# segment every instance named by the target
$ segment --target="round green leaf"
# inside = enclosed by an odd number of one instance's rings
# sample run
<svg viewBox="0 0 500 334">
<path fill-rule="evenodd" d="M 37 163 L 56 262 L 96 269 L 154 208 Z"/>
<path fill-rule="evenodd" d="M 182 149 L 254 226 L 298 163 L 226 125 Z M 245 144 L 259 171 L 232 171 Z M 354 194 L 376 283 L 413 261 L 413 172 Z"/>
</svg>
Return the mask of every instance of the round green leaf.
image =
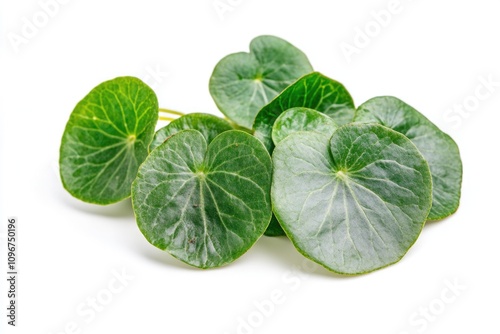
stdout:
<svg viewBox="0 0 500 334">
<path fill-rule="evenodd" d="M 137 78 L 129 77 L 118 77 L 97 86 L 84 98 L 77 105 L 71 114 L 63 135 L 60 148 L 60 173 L 63 185 L 70 194 L 83 201 L 103 205 L 117 202 L 130 196 L 131 186 L 140 164 L 144 161 L 148 154 L 148 147 L 153 137 L 155 127 L 158 117 L 158 102 L 155 94 L 147 85 Z"/>
<path fill-rule="evenodd" d="M 216 104 L 222 113 L 236 123 L 247 128 L 251 128 L 257 112 L 284 89 L 302 75 L 312 72 L 312 67 L 304 53 L 291 44 L 284 40 L 273 36 L 260 36 L 252 40 L 250 47 L 250 53 L 242 52 L 229 55 L 222 59 L 216 66 L 210 80 L 209 86 L 210 92 Z"/>
<path fill-rule="evenodd" d="M 431 170 L 433 185 L 433 203 L 428 219 L 435 220 L 444 218 L 452 214 L 458 209 L 461 193 L 462 171 L 462 163 L 458 147 L 452 138 L 441 130 L 418 111 L 404 102 L 394 97 L 386 96 L 371 99 L 360 106 L 356 113 L 355 122 L 373 122 L 381 124 L 403 134 L 411 140 L 417 147 L 427 161 Z"/>
<path fill-rule="evenodd" d="M 354 116 L 354 104 L 352 98 L 346 89 L 341 83 L 324 76 L 318 72 L 314 72 L 304 76 L 288 87 L 284 91 L 268 104 L 261 109 L 257 115 L 253 127 L 255 131 L 254 135 L 263 142 L 267 149 L 272 152 L 274 145 L 272 139 L 272 128 L 277 118 L 286 110 L 296 107 L 303 107 L 312 109 L 326 114 L 332 118 L 339 126 L 351 122 Z"/>
<path fill-rule="evenodd" d="M 273 131 L 272 133 L 274 145 L 292 133 L 299 131 L 314 131 L 327 134 L 331 136 L 337 127 L 333 119 L 325 114 L 319 112 L 312 109 L 299 107 L 289 109 L 281 114 L 277 119 L 273 126 Z M 273 215 L 271 222 L 265 234 L 267 236 L 279 236 L 286 235 L 275 216 Z"/>
<path fill-rule="evenodd" d="M 139 170 L 137 178 L 132 187 L 132 198 L 134 210 L 139 228 L 148 241 L 155 246 L 168 252 L 178 259 L 195 267 L 206 268 L 217 267 L 232 262 L 248 250 L 264 232 L 269 224 L 271 217 L 270 189 L 272 168 L 270 157 L 261 142 L 245 132 L 234 130 L 224 132 L 216 137 L 208 146 L 204 136 L 196 130 L 185 130 L 176 134 L 152 151 Z"/>
<path fill-rule="evenodd" d="M 272 138 L 275 145 L 276 145 L 290 134 L 300 131 L 316 131 L 328 135 L 329 137 L 334 133 L 337 128 L 335 121 L 330 117 L 313 109 L 298 107 L 289 109 L 281 114 L 276 120 L 273 126 L 272 133 Z"/>
<path fill-rule="evenodd" d="M 307 257 L 333 271 L 344 274 L 361 274 L 387 266 L 400 260 L 416 240 L 424 224 L 431 205 L 432 182 L 428 165 L 415 146 L 403 135 L 381 125 L 353 124 L 340 127 L 330 139 L 326 135 L 314 132 L 298 132 L 289 136 L 278 144 L 273 154 L 274 169 L 272 191 L 273 209 L 281 225 L 298 250 Z"/>
<path fill-rule="evenodd" d="M 233 129 L 229 122 L 213 115 L 201 113 L 191 113 L 174 120 L 164 127 L 158 130 L 155 134 L 153 140 L 150 145 L 149 150 L 151 151 L 157 147 L 170 137 L 180 131 L 191 129 L 199 131 L 204 136 L 209 144 L 219 133 Z"/>
</svg>

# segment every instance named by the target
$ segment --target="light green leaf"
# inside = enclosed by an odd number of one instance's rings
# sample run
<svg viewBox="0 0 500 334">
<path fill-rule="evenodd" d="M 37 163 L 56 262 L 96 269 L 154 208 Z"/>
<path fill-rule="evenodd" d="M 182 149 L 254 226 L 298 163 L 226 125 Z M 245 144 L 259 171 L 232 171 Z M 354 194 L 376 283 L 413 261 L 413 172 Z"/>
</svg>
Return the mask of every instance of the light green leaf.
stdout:
<svg viewBox="0 0 500 334">
<path fill-rule="evenodd" d="M 272 138 L 275 145 L 276 145 L 290 134 L 300 131 L 313 131 L 322 133 L 328 135 L 329 137 L 334 133 L 337 128 L 335 121 L 330 117 L 313 109 L 298 107 L 289 109 L 281 114 L 274 123 L 272 131 Z"/>
<path fill-rule="evenodd" d="M 333 271 L 344 274 L 361 274 L 387 266 L 400 260 L 416 240 L 424 224 L 431 205 L 432 182 L 428 165 L 415 146 L 403 135 L 383 126 L 375 124 L 351 124 L 339 128 L 330 139 L 326 135 L 313 132 L 299 132 L 292 134 L 278 144 L 273 154 L 274 167 L 272 193 L 273 209 L 281 225 L 298 250 L 307 257 Z"/>
<path fill-rule="evenodd" d="M 343 85 L 336 81 L 324 76 L 317 72 L 315 72 L 304 76 L 288 87 L 278 96 L 260 110 L 254 122 L 255 136 L 262 141 L 268 150 L 272 152 L 274 145 L 272 141 L 272 127 L 277 118 L 286 110 L 296 107 L 303 107 L 312 109 L 324 113 L 332 118 L 338 126 L 351 122 L 354 116 L 354 103 L 349 93 Z"/>
<path fill-rule="evenodd" d="M 292 133 L 300 131 L 314 131 L 331 135 L 337 128 L 335 122 L 330 117 L 311 109 L 298 107 L 289 109 L 281 114 L 274 124 L 272 135 L 274 144 L 276 144 Z M 269 226 L 265 233 L 266 236 L 282 236 L 286 235 L 275 216 L 274 215 Z"/>
<path fill-rule="evenodd" d="M 148 241 L 155 246 L 168 252 L 180 260 L 193 266 L 204 268 L 218 267 L 233 261 L 247 251 L 265 231 L 271 219 L 270 189 L 272 168 L 270 156 L 261 143 L 251 135 L 241 131 L 231 130 L 218 135 L 208 146 L 204 136 L 196 130 L 185 130 L 176 134 L 155 149 L 151 153 L 139 170 L 137 178 L 132 187 L 132 198 L 134 210 L 139 228 Z"/>
<path fill-rule="evenodd" d="M 151 151 L 177 132 L 190 129 L 197 130 L 204 136 L 209 144 L 219 133 L 233 129 L 229 122 L 213 115 L 201 113 L 191 113 L 174 120 L 167 125 L 156 132 L 149 148 Z"/>
<path fill-rule="evenodd" d="M 250 53 L 242 52 L 229 55 L 222 59 L 216 66 L 210 80 L 209 87 L 211 95 L 221 112 L 234 122 L 246 128 L 251 128 L 257 112 L 284 89 L 302 75 L 312 72 L 312 67 L 304 53 L 291 44 L 284 40 L 273 36 L 260 36 L 252 40 L 250 47 Z"/>
<path fill-rule="evenodd" d="M 93 89 L 84 99 L 79 102 L 71 114 L 63 135 L 60 148 L 60 175 L 65 189 L 75 197 L 86 202 L 104 205 L 117 202 L 130 196 L 131 184 L 135 178 L 139 166 L 145 159 L 148 153 L 148 147 L 152 139 L 158 116 L 158 103 L 155 93 L 144 83 L 137 78 L 129 77 L 120 77 L 104 82 Z"/>
<path fill-rule="evenodd" d="M 355 122 L 377 122 L 405 135 L 414 143 L 427 161 L 431 171 L 433 183 L 433 203 L 428 219 L 435 220 L 444 218 L 454 213 L 458 208 L 460 200 L 462 176 L 462 163 L 458 147 L 452 138 L 441 130 L 424 116 L 412 107 L 395 97 L 385 96 L 371 99 L 360 106 L 356 113 Z"/>
</svg>

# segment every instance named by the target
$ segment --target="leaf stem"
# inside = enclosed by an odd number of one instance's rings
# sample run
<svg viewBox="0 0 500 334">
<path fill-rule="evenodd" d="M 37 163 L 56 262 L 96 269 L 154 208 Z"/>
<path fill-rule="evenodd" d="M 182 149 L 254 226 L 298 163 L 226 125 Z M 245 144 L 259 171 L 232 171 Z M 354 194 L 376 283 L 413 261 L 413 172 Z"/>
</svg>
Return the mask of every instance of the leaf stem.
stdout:
<svg viewBox="0 0 500 334">
<path fill-rule="evenodd" d="M 163 116 L 160 115 L 159 118 L 159 120 L 164 121 L 172 121 L 176 119 L 177 118 L 174 118 Z"/>
<path fill-rule="evenodd" d="M 173 115 L 184 116 L 185 114 L 179 111 L 172 110 L 163 108 L 159 108 L 159 112 L 161 112 Z"/>
</svg>

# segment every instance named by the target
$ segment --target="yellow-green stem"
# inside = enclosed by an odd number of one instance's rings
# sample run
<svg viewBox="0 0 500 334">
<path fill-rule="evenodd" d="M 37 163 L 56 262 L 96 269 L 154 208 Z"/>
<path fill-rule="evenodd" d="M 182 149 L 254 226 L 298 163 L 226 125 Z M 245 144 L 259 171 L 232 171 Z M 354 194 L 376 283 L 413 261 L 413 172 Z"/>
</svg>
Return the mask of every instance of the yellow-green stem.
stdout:
<svg viewBox="0 0 500 334">
<path fill-rule="evenodd" d="M 167 117 L 163 116 L 160 115 L 159 118 L 159 120 L 164 121 L 172 121 L 176 119 L 176 118 Z"/>
<path fill-rule="evenodd" d="M 181 112 L 173 110 L 163 108 L 159 108 L 159 112 L 161 112 L 173 115 L 184 116 L 185 114 Z"/>
</svg>

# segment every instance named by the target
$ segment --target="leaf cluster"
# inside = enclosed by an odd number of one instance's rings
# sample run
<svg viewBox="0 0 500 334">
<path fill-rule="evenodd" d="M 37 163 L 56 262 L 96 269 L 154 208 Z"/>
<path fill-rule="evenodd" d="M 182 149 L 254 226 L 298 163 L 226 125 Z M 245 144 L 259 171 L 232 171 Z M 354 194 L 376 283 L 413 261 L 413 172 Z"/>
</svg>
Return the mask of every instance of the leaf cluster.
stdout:
<svg viewBox="0 0 500 334">
<path fill-rule="evenodd" d="M 138 228 L 150 243 L 186 263 L 201 268 L 220 267 L 242 256 L 264 234 L 271 236 L 286 235 L 301 254 L 331 270 L 343 274 L 362 274 L 398 262 L 416 241 L 426 221 L 445 218 L 457 210 L 460 199 L 462 164 L 456 143 L 416 109 L 393 96 L 376 97 L 356 107 L 350 94 L 342 84 L 314 70 L 303 52 L 283 39 L 271 36 L 259 36 L 250 43 L 250 51 L 228 55 L 217 64 L 209 81 L 209 90 L 217 106 L 226 118 L 200 113 L 187 114 L 156 130 L 159 110 L 157 97 L 151 88 L 135 77 L 119 77 L 98 85 L 76 105 L 65 128 L 60 147 L 60 173 L 63 185 L 70 194 L 85 202 L 106 205 L 131 197 Z"/>
</svg>

